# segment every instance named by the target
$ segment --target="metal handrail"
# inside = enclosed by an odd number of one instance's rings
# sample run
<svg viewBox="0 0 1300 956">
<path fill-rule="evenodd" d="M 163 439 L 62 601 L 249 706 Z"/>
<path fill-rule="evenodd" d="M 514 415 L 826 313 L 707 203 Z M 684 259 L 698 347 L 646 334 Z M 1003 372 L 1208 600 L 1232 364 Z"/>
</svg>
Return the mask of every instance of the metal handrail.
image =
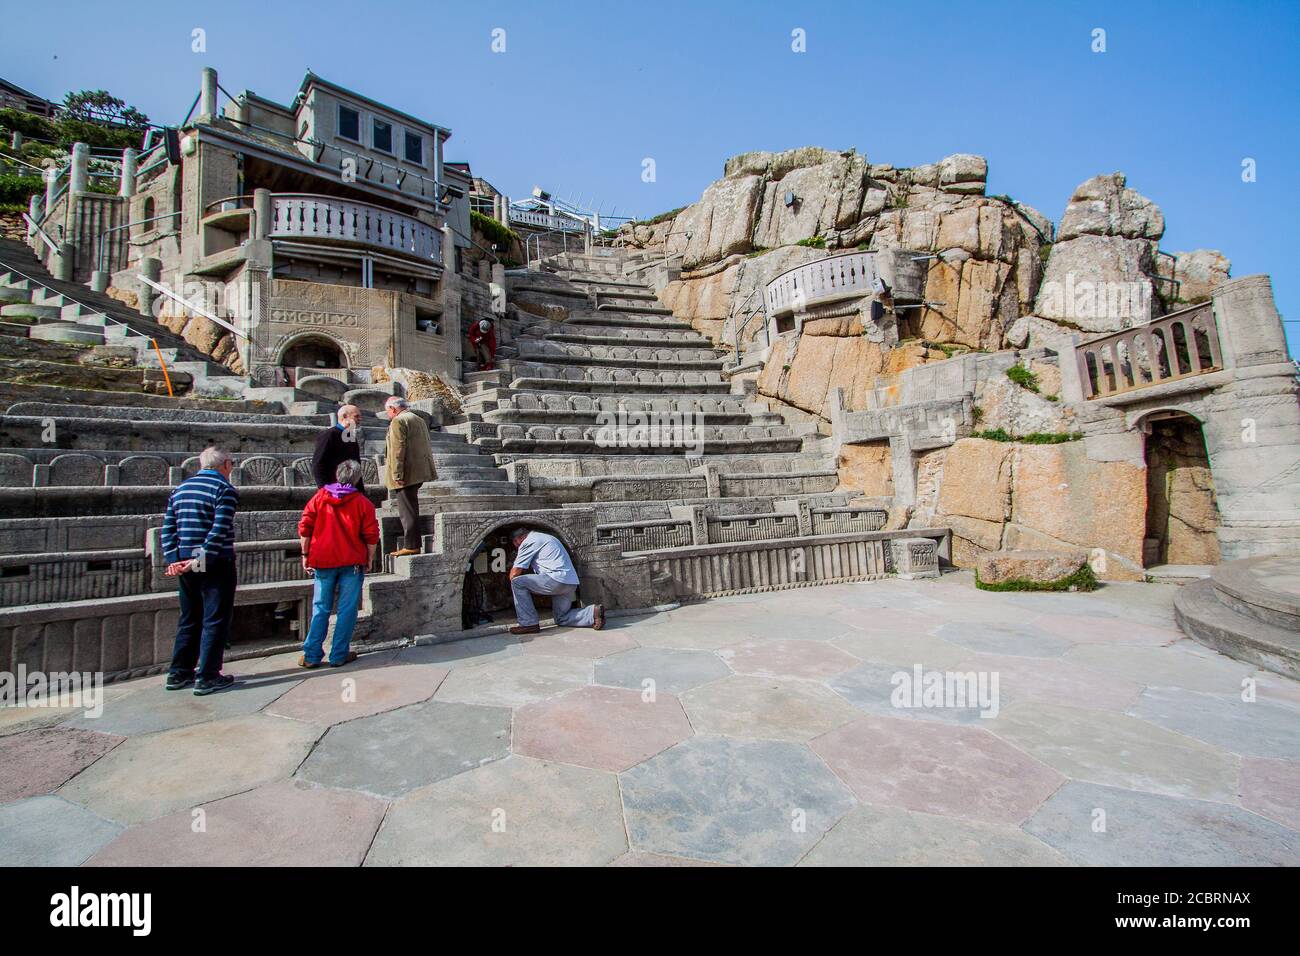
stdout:
<svg viewBox="0 0 1300 956">
<path fill-rule="evenodd" d="M 39 236 L 55 254 L 59 253 L 58 245 L 47 235 L 43 229 L 28 213 L 24 212 L 22 217 L 35 234 Z M 15 272 L 18 270 L 10 270 Z"/>
</svg>

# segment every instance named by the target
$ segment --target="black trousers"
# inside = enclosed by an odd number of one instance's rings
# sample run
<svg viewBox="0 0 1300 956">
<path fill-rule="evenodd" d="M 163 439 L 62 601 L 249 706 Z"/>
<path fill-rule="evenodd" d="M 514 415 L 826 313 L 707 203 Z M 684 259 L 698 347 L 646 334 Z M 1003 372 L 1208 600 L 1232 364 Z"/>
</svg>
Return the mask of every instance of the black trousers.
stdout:
<svg viewBox="0 0 1300 956">
<path fill-rule="evenodd" d="M 188 679 L 195 676 L 196 666 L 198 679 L 210 679 L 220 675 L 231 623 L 237 579 L 235 561 L 209 557 L 206 561 L 206 570 L 202 572 L 191 571 L 179 576 L 179 596 L 180 612 L 169 676 Z"/>
<path fill-rule="evenodd" d="M 394 490 L 394 500 L 403 529 L 402 548 L 421 551 L 421 538 L 418 493 L 423 483 L 417 483 Z"/>
</svg>

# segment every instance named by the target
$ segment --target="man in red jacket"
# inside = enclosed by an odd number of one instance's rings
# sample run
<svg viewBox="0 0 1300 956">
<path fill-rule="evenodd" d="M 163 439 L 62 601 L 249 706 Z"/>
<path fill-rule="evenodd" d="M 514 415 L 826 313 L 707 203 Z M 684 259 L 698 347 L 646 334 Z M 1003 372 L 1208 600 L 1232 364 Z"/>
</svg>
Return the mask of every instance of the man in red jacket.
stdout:
<svg viewBox="0 0 1300 956">
<path fill-rule="evenodd" d="M 329 659 L 330 666 L 338 667 L 357 659 L 357 654 L 348 650 L 355 625 L 365 571 L 373 561 L 380 537 L 374 505 L 356 488 L 362 474 L 360 462 L 346 459 L 337 466 L 336 482 L 322 487 L 306 505 L 298 526 L 304 568 L 315 575 L 312 616 L 299 665 L 311 669 L 320 665 L 331 612 L 337 595 L 337 618 Z"/>
<path fill-rule="evenodd" d="M 493 370 L 495 353 L 497 346 L 494 326 L 490 320 L 482 319 L 471 324 L 468 333 L 469 341 L 479 362 L 479 367 L 481 371 Z"/>
</svg>

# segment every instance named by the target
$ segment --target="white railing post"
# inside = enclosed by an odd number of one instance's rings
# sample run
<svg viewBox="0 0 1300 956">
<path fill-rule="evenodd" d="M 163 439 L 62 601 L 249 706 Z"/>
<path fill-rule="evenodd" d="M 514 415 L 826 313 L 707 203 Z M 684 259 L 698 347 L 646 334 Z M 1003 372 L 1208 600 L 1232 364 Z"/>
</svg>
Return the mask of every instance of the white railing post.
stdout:
<svg viewBox="0 0 1300 956">
<path fill-rule="evenodd" d="M 52 166 L 47 168 L 45 176 L 46 180 L 46 187 L 45 200 L 43 208 L 44 215 L 48 215 L 51 212 L 58 193 L 59 170 Z"/>
<path fill-rule="evenodd" d="M 123 150 L 119 191 L 119 197 L 130 198 L 136 194 L 136 182 L 138 159 L 138 150 L 128 147 Z"/>
<path fill-rule="evenodd" d="M 89 146 L 85 143 L 78 142 L 73 144 L 71 155 L 71 165 L 69 171 L 69 193 L 73 196 L 87 191 L 88 179 Z"/>
</svg>

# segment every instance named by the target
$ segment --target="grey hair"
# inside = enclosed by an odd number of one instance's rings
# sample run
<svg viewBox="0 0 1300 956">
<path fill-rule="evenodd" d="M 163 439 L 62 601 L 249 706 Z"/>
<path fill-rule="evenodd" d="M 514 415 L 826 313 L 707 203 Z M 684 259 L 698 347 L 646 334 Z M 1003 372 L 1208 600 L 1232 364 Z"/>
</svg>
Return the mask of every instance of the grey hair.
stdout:
<svg viewBox="0 0 1300 956">
<path fill-rule="evenodd" d="M 341 416 L 349 409 L 355 410 L 359 412 L 359 407 L 352 403 L 343 403 L 338 406 L 336 413 L 336 418 Z"/>
<path fill-rule="evenodd" d="M 390 396 L 385 403 L 385 407 L 395 407 L 401 409 L 405 409 L 409 407 L 407 400 L 398 396 Z"/>
<path fill-rule="evenodd" d="M 335 475 L 337 482 L 344 484 L 355 485 L 362 474 L 362 467 L 361 463 L 355 460 L 348 459 L 343 461 L 337 466 Z"/>
<path fill-rule="evenodd" d="M 530 534 L 532 529 L 521 526 L 517 526 L 512 530 L 510 539 L 512 542 L 521 538 L 525 537 Z"/>
<path fill-rule="evenodd" d="M 211 446 L 204 449 L 199 456 L 200 468 L 206 470 L 217 470 L 226 464 L 234 461 L 231 454 L 225 450 L 216 446 Z"/>
</svg>

